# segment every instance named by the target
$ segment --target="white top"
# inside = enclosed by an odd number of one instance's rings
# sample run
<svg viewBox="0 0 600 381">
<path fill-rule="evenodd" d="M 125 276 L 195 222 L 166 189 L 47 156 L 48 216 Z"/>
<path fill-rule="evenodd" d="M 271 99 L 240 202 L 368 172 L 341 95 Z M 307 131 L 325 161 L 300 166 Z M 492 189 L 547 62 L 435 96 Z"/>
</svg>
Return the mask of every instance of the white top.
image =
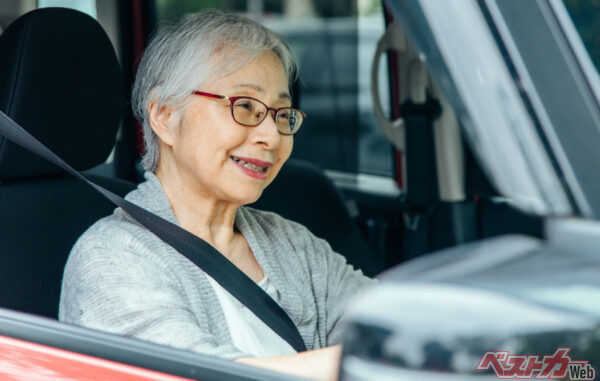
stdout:
<svg viewBox="0 0 600 381">
<path fill-rule="evenodd" d="M 234 346 L 238 348 L 242 352 L 251 354 L 257 357 L 266 357 L 293 354 L 297 353 L 293 347 L 276 333 L 245 306 L 240 302 L 210 276 L 207 277 L 217 296 L 227 322 Z M 279 303 L 280 299 L 280 293 L 270 281 L 266 275 L 258 284 L 266 293 Z"/>
</svg>

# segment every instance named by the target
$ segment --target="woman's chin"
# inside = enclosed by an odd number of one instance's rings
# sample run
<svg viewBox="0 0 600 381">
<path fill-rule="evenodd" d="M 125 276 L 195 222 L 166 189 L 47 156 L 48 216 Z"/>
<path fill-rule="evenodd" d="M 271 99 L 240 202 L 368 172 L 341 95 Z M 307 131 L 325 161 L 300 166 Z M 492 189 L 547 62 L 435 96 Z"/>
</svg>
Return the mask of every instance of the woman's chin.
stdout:
<svg viewBox="0 0 600 381">
<path fill-rule="evenodd" d="M 250 191 L 246 192 L 243 194 L 238 194 L 234 197 L 230 198 L 237 204 L 242 205 L 246 205 L 251 204 L 255 202 L 261 197 L 263 190 L 261 189 L 262 190 L 254 191 Z"/>
</svg>

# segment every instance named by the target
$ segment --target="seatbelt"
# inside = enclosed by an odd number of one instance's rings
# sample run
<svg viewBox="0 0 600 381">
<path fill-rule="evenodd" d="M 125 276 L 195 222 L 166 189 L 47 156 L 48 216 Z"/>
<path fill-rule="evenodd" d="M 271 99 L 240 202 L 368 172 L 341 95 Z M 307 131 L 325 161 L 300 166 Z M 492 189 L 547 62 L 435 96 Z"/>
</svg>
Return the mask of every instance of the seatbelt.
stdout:
<svg viewBox="0 0 600 381">
<path fill-rule="evenodd" d="M 406 155 L 407 183 L 406 210 L 403 215 L 405 226 L 404 252 L 407 258 L 413 258 L 431 251 L 431 238 L 429 232 L 433 208 L 439 197 L 438 193 L 433 132 L 433 122 L 441 114 L 441 106 L 437 100 L 427 96 L 426 102 L 417 104 L 410 100 L 404 102 L 401 107 L 401 114 L 405 123 L 406 135 Z"/>
<path fill-rule="evenodd" d="M 227 290 L 275 332 L 285 340 L 298 352 L 306 351 L 306 346 L 297 328 L 285 311 L 260 287 L 217 250 L 207 242 L 178 226 L 130 202 L 89 180 L 70 166 L 21 127 L 4 113 L 0 110 L 0 134 L 9 140 L 42 158 L 54 164 L 69 174 L 87 184 L 113 203 L 124 210 L 133 218 L 200 268 Z"/>
</svg>

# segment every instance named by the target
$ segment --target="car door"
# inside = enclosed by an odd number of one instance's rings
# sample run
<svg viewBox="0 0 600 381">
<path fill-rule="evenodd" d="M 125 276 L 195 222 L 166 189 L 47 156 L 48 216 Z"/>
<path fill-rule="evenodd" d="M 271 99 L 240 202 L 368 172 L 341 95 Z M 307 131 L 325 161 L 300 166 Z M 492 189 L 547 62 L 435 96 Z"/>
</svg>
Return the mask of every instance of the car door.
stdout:
<svg viewBox="0 0 600 381">
<path fill-rule="evenodd" d="M 112 379 L 127 380 L 182 380 L 186 379 L 209 380 L 298 380 L 299 378 L 269 371 L 199 354 L 167 347 L 84 328 L 68 325 L 49 319 L 0 308 L 0 378 L 8 380 L 36 379 L 53 380 L 77 380 L 81 379 L 100 380 Z"/>
</svg>

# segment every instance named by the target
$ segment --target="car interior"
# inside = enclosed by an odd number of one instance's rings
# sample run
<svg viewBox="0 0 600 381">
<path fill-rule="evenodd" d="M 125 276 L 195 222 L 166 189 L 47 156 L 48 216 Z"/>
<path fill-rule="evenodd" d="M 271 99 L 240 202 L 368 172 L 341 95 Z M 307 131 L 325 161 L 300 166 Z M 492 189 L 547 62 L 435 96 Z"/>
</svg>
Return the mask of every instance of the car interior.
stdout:
<svg viewBox="0 0 600 381">
<path fill-rule="evenodd" d="M 389 108 L 386 118 L 402 119 L 406 135 L 403 144 L 384 143 L 381 149 L 392 170 L 384 176 L 326 166 L 310 160 L 310 142 L 319 137 L 312 132 L 298 139 L 294 145 L 305 145 L 299 154 L 294 153 L 277 178 L 252 207 L 272 211 L 306 226 L 316 235 L 325 239 L 353 265 L 372 277 L 398 264 L 436 250 L 501 234 L 516 233 L 537 237 L 543 236 L 543 219 L 517 209 L 501 196 L 476 160 L 469 145 L 459 132 L 448 134 L 449 126 L 457 123 L 447 104 L 437 93 L 417 55 L 409 47 L 402 51 L 389 51 L 381 60 L 387 75 Z M 132 118 L 128 99 L 135 66 L 139 56 L 157 24 L 154 2 L 125 1 L 118 4 L 112 22 L 119 25 L 120 49 L 116 51 L 103 25 L 87 14 L 67 8 L 41 8 L 28 13 L 0 18 L 0 109 L 87 178 L 122 196 L 133 190 L 142 179 L 139 167 L 140 146 L 138 126 Z M 57 317 L 62 274 L 70 249 L 79 236 L 96 220 L 112 213 L 114 206 L 78 180 L 0 136 L 0 307 L 53 319 Z M 301 79 L 294 87 L 294 103 L 302 105 L 312 95 Z M 379 2 L 381 22 L 388 27 L 393 24 L 391 13 Z M 323 120 L 310 131 L 332 129 L 328 121 Z M 410 82 L 417 70 L 424 72 L 421 82 Z M 340 122 L 338 134 L 344 134 L 344 124 Z M 363 136 L 354 131 L 354 141 Z M 451 191 L 458 182 L 459 192 Z"/>
<path fill-rule="evenodd" d="M 460 152 L 464 151 L 464 199 L 446 201 L 439 195 L 444 192 L 443 176 L 437 170 L 436 153 L 436 126 L 441 112 L 440 101 L 431 90 L 429 83 L 425 89 L 416 89 L 427 94 L 424 102 L 415 101 L 407 90 L 396 113 L 402 115 L 406 128 L 406 151 L 396 177 L 410 185 L 394 196 L 361 191 L 357 186 L 349 187 L 321 167 L 302 158 L 292 158 L 284 167 L 280 175 L 254 206 L 258 208 L 273 211 L 305 225 L 318 236 L 323 237 L 352 264 L 371 277 L 398 263 L 437 249 L 501 233 L 517 232 L 541 236 L 541 222 L 533 216 L 526 215 L 499 199 L 462 140 L 458 141 Z M 106 34 L 94 19 L 77 11 L 50 8 L 37 10 L 11 23 L 0 37 L 0 108 L 64 160 L 91 179 L 123 196 L 132 189 L 141 178 L 101 174 L 99 169 L 115 146 L 123 148 L 123 141 L 115 142 L 121 121 L 127 117 L 127 91 L 115 52 Z M 0 149 L 0 217 L 3 227 L 0 231 L 3 259 L 0 275 L 2 286 L 1 306 L 49 317 L 56 318 L 63 267 L 71 247 L 79 235 L 96 220 L 111 213 L 113 207 L 74 179 L 10 142 L 3 140 Z M 403 64 L 397 64 L 398 70 L 390 70 L 390 80 L 410 75 L 401 71 Z M 389 62 L 408 60 L 399 54 L 389 53 Z M 134 167 L 122 172 L 138 173 Z M 301 88 L 296 94 L 299 99 L 303 96 Z"/>
</svg>

